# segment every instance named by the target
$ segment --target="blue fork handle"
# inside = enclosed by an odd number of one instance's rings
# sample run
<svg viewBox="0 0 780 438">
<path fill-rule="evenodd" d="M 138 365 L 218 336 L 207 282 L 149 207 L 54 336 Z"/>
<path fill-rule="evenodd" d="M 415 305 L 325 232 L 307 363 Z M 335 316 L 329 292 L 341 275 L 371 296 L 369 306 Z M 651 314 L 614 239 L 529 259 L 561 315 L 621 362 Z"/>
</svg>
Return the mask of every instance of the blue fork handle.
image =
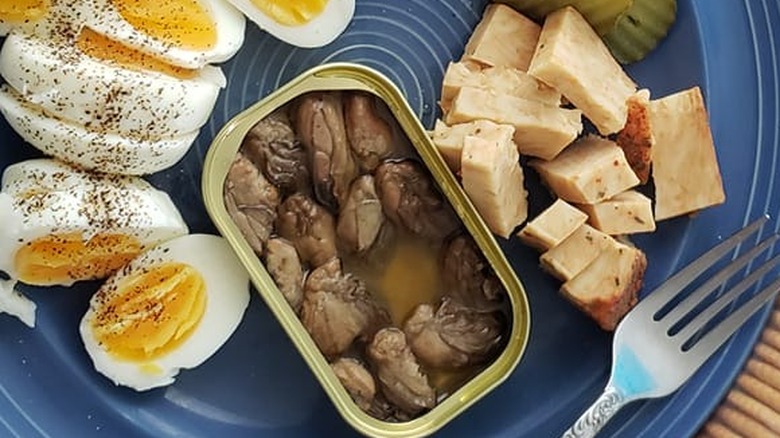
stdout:
<svg viewBox="0 0 780 438">
<path fill-rule="evenodd" d="M 562 438 L 590 438 L 595 436 L 603 427 L 628 401 L 615 387 L 608 385 L 600 396 L 575 422 L 562 436 Z"/>
</svg>

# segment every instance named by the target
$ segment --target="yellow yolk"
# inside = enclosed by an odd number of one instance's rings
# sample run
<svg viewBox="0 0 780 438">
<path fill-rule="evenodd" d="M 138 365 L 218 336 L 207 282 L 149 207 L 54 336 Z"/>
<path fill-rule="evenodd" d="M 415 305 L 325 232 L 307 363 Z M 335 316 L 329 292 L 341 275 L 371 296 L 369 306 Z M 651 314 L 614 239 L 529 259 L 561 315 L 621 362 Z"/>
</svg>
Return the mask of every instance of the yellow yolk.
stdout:
<svg viewBox="0 0 780 438">
<path fill-rule="evenodd" d="M 102 300 L 90 324 L 96 340 L 115 357 L 136 362 L 154 359 L 174 350 L 193 332 L 202 318 L 206 307 L 206 295 L 204 279 L 195 268 L 183 263 L 170 262 L 151 266 L 125 278 L 112 289 L 100 292 Z M 156 367 L 148 367 L 144 369 L 153 374 Z"/>
<path fill-rule="evenodd" d="M 152 37 L 177 47 L 196 50 L 209 49 L 216 45 L 217 39 L 217 33 L 216 26 L 208 10 L 197 0 L 112 0 L 113 4 L 124 19 L 136 29 Z"/>
<path fill-rule="evenodd" d="M 271 18 L 279 24 L 290 26 L 299 26 L 307 23 L 316 17 L 323 11 L 328 0 L 251 0 L 263 13 Z"/>
<path fill-rule="evenodd" d="M 42 17 L 47 13 L 50 4 L 50 0 L 3 0 L 0 4 L 0 21 L 7 22 L 18 23 L 34 21 Z"/>
<path fill-rule="evenodd" d="M 19 249 L 15 255 L 15 267 L 19 280 L 31 285 L 44 286 L 59 284 L 65 284 L 76 281 L 106 278 L 138 255 L 142 249 L 140 244 L 135 238 L 117 234 L 98 234 L 85 243 L 79 233 L 61 235 L 53 235 L 39 238 L 28 243 Z"/>
<path fill-rule="evenodd" d="M 197 70 L 183 68 L 171 65 L 159 59 L 124 45 L 96 32 L 88 28 L 84 28 L 78 37 L 76 45 L 82 52 L 96 59 L 116 62 L 123 67 L 137 71 L 142 70 L 149 70 L 158 72 L 182 79 L 192 79 L 198 74 Z"/>
</svg>

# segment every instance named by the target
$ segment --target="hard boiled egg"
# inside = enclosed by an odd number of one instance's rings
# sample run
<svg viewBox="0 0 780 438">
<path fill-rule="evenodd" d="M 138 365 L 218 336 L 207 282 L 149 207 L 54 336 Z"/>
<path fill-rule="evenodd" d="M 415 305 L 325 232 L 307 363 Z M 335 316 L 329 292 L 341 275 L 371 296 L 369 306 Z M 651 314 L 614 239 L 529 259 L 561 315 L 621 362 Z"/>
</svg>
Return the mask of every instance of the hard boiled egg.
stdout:
<svg viewBox="0 0 780 438">
<path fill-rule="evenodd" d="M 198 135 L 198 131 L 174 137 L 156 139 L 152 138 L 124 136 L 100 130 L 87 129 L 82 125 L 64 120 L 45 112 L 41 108 L 31 104 L 11 88 L 4 86 L 0 88 L 0 109 L 9 125 L 26 141 L 46 154 L 87 169 L 109 173 L 129 175 L 141 175 L 153 173 L 172 166 L 184 156 Z"/>
<path fill-rule="evenodd" d="M 36 22 L 48 14 L 51 5 L 49 0 L 3 0 L 0 6 L 0 36 L 6 35 L 11 28 Z"/>
<path fill-rule="evenodd" d="M 177 209 L 166 193 L 158 190 L 140 178 L 90 173 L 72 168 L 53 159 L 34 159 L 10 165 L 3 173 L 0 205 L 0 269 L 16 280 L 32 285 L 70 285 L 76 281 L 105 278 L 134 258 L 148 247 L 187 233 L 188 229 Z"/>
<path fill-rule="evenodd" d="M 67 4 L 57 9 L 70 16 L 73 21 L 113 40 L 166 61 L 174 65 L 189 68 L 199 68 L 209 63 L 221 62 L 233 57 L 244 41 L 245 20 L 241 13 L 223 0 L 59 0 Z"/>
<path fill-rule="evenodd" d="M 85 28 L 72 45 L 62 39 L 45 39 L 17 31 L 7 37 L 0 52 L 0 73 L 9 85 L 22 95 L 26 101 L 63 120 L 81 125 L 90 130 L 148 139 L 171 138 L 195 132 L 208 120 L 220 90 L 227 81 L 219 68 L 210 66 L 195 70 L 174 67 L 108 39 Z"/>
<path fill-rule="evenodd" d="M 240 323 L 250 298 L 248 275 L 225 240 L 212 235 L 187 235 L 162 244 L 141 255 L 109 279 L 91 299 L 89 309 L 80 322 L 80 333 L 85 347 L 96 369 L 116 384 L 130 387 L 140 391 L 171 384 L 181 368 L 194 368 L 210 357 L 224 344 Z"/>
<path fill-rule="evenodd" d="M 353 17 L 355 6 L 355 0 L 228 0 L 262 29 L 273 35 L 277 38 L 290 44 L 308 48 L 324 46 L 331 42 L 345 30 Z"/>
</svg>

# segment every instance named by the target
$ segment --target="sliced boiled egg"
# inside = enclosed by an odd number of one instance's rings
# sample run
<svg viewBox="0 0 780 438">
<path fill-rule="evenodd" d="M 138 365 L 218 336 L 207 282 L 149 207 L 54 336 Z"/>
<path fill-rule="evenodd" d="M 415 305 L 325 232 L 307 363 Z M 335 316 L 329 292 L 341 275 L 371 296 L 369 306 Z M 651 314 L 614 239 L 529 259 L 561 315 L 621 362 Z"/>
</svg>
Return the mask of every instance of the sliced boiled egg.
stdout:
<svg viewBox="0 0 780 438">
<path fill-rule="evenodd" d="M 80 333 L 85 347 L 96 369 L 116 384 L 130 387 L 140 391 L 171 384 L 181 368 L 194 368 L 210 357 L 224 344 L 240 323 L 250 299 L 248 275 L 225 240 L 220 237 L 208 235 L 187 235 L 164 243 L 142 254 L 110 278 L 91 299 L 89 308 L 80 323 Z"/>
<path fill-rule="evenodd" d="M 86 169 L 109 173 L 128 175 L 142 175 L 154 173 L 171 167 L 185 155 L 198 135 L 198 131 L 174 137 L 164 138 L 150 138 L 125 136 L 104 131 L 89 129 L 80 124 L 67 121 L 57 117 L 28 102 L 17 91 L 3 85 L 0 89 L 0 109 L 9 125 L 27 142 L 46 154 Z"/>
<path fill-rule="evenodd" d="M 3 174 L 0 200 L 0 267 L 11 279 L 38 286 L 61 285 L 68 286 L 77 281 L 105 278 L 153 245 L 187 233 L 188 229 L 177 209 L 167 194 L 155 188 L 141 178 L 91 173 L 79 170 L 52 159 L 34 159 L 14 164 L 6 168 Z"/>
<path fill-rule="evenodd" d="M 309 48 L 324 46 L 331 42 L 345 30 L 353 17 L 355 6 L 355 0 L 228 0 L 262 29 L 283 41 L 296 46 Z"/>
<path fill-rule="evenodd" d="M 207 122 L 220 91 L 226 82 L 220 68 L 209 66 L 196 70 L 174 67 L 94 33 L 85 28 L 78 37 L 74 46 L 61 39 L 47 39 L 16 31 L 7 37 L 0 52 L 0 73 L 9 85 L 22 95 L 26 101 L 41 108 L 48 113 L 91 130 L 144 138 L 169 138 L 193 133 Z"/>
<path fill-rule="evenodd" d="M 74 4 L 68 14 L 79 24 L 120 43 L 166 61 L 170 64 L 187 68 L 200 68 L 207 64 L 225 61 L 234 55 L 243 43 L 245 26 L 245 20 L 242 14 L 224 0 L 67 0 Z"/>
<path fill-rule="evenodd" d="M 11 28 L 26 25 L 36 22 L 48 14 L 51 4 L 51 0 L 3 0 L 0 4 L 0 36 L 6 35 Z"/>
</svg>

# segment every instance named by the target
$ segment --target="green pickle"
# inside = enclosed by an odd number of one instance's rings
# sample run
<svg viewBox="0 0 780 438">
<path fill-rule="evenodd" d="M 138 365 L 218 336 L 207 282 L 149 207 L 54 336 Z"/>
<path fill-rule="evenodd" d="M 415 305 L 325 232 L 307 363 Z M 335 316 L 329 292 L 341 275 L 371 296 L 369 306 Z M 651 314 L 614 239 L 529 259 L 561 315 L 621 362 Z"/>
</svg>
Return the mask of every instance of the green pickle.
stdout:
<svg viewBox="0 0 780 438">
<path fill-rule="evenodd" d="M 634 0 L 631 8 L 622 16 L 618 20 L 614 28 L 609 32 L 601 36 L 617 60 L 624 64 L 632 63 L 642 59 L 657 46 L 660 41 L 666 36 L 676 18 L 677 5 L 676 0 Z"/>
<path fill-rule="evenodd" d="M 541 23 L 547 15 L 563 7 L 571 5 L 577 9 L 595 29 L 599 35 L 603 35 L 613 29 L 618 19 L 631 8 L 635 0 L 498 0 L 498 2 L 508 4 L 525 15 Z"/>
<path fill-rule="evenodd" d="M 676 0 L 498 0 L 499 2 L 507 4 L 531 18 L 540 22 L 550 13 L 564 6 L 574 6 L 596 30 L 619 62 L 627 64 L 642 60 L 665 37 L 676 18 L 677 4 Z"/>
</svg>

